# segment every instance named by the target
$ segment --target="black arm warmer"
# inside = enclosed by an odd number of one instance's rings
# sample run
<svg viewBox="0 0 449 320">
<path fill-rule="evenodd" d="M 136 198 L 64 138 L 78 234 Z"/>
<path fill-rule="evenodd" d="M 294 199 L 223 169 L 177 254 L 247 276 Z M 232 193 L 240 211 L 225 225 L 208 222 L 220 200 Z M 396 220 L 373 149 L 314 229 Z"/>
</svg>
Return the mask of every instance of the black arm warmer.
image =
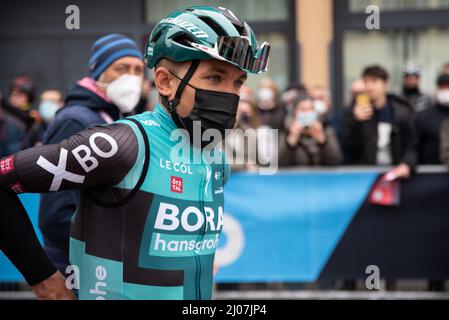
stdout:
<svg viewBox="0 0 449 320">
<path fill-rule="evenodd" d="M 57 271 L 55 267 L 46 255 L 37 238 L 30 220 L 23 206 L 18 198 L 15 194 L 5 192 L 0 190 L 0 248 L 12 262 L 21 273 L 29 285 L 34 285 L 48 278 Z"/>
</svg>

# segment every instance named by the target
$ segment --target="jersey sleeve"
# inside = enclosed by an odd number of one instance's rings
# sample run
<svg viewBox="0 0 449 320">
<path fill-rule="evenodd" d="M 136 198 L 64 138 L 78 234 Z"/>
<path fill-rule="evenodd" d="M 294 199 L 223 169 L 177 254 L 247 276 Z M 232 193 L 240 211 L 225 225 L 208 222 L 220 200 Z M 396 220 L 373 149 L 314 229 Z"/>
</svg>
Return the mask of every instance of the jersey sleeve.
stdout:
<svg viewBox="0 0 449 320">
<path fill-rule="evenodd" d="M 29 192 L 38 193 L 55 192 L 63 190 L 88 188 L 100 186 L 114 185 L 120 182 L 132 168 L 136 160 L 138 152 L 138 145 L 136 137 L 132 129 L 127 124 L 116 123 L 109 125 L 97 126 L 84 130 L 57 144 L 45 145 L 24 150 L 0 160 L 0 188 L 17 193 Z"/>
<path fill-rule="evenodd" d="M 34 285 L 46 279 L 52 275 L 57 271 L 55 266 L 51 262 L 42 248 L 36 235 L 31 222 L 22 204 L 16 195 L 6 192 L 0 190 L 0 202 L 2 206 L 0 213 L 0 248 L 12 262 L 24 277 L 29 285 Z"/>
</svg>

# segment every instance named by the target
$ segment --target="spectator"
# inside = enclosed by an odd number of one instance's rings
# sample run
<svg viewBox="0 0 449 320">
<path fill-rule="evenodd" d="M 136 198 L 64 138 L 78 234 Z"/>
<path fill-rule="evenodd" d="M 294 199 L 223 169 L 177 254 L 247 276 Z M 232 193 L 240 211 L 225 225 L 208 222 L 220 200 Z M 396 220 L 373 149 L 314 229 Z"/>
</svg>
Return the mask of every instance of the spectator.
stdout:
<svg viewBox="0 0 449 320">
<path fill-rule="evenodd" d="M 287 115 L 290 115 L 294 110 L 294 104 L 300 95 L 303 95 L 307 93 L 307 89 L 306 88 L 303 84 L 299 83 L 295 83 L 288 86 L 281 96 L 281 103 L 282 103 Z"/>
<path fill-rule="evenodd" d="M 437 80 L 437 87 L 436 100 L 435 104 L 431 107 L 418 114 L 416 118 L 416 125 L 418 141 L 418 162 L 421 164 L 438 164 L 445 158 L 444 151 L 442 155 L 439 150 L 443 150 L 441 137 L 445 135 L 442 124 L 449 119 L 449 75 L 441 74 Z"/>
<path fill-rule="evenodd" d="M 315 110 L 312 98 L 308 96 L 302 95 L 295 103 L 295 111 L 287 120 L 288 133 L 280 139 L 279 154 L 279 166 L 309 166 L 336 165 L 340 164 L 342 160 L 342 156 L 336 135 L 332 127 L 323 123 L 320 119 L 317 110 Z"/>
<path fill-rule="evenodd" d="M 406 65 L 404 69 L 403 76 L 403 82 L 402 95 L 408 102 L 412 107 L 415 112 L 419 112 L 426 109 L 432 105 L 432 100 L 430 95 L 422 93 L 419 87 L 421 76 L 421 68 L 417 64 L 410 60 Z"/>
<path fill-rule="evenodd" d="M 323 122 L 329 121 L 332 116 L 331 102 L 329 90 L 323 86 L 318 85 L 310 88 L 310 95 L 313 100 L 314 107 L 319 116 Z"/>
<path fill-rule="evenodd" d="M 398 165 L 392 173 L 397 178 L 407 178 L 416 164 L 416 135 L 413 124 L 413 110 L 406 100 L 395 95 L 387 93 L 388 83 L 388 73 L 381 66 L 373 65 L 364 69 L 362 75 L 366 88 L 366 95 L 359 95 L 347 111 L 345 116 L 343 132 L 343 140 L 352 164 L 373 165 Z"/>
<path fill-rule="evenodd" d="M 23 148 L 23 128 L 7 113 L 3 109 L 2 104 L 1 93 L 0 96 L 0 158 L 19 151 Z"/>
<path fill-rule="evenodd" d="M 138 102 L 141 92 L 144 67 L 141 51 L 133 40 L 118 34 L 111 34 L 101 38 L 93 44 L 89 63 L 90 69 L 90 76 L 84 78 L 69 90 L 63 107 L 57 112 L 54 120 L 46 132 L 44 139 L 45 144 L 55 144 L 93 125 L 110 123 L 120 118 L 122 114 L 131 112 Z M 69 262 L 69 248 L 70 220 L 76 208 L 79 196 L 78 191 L 71 190 L 55 193 L 42 194 L 39 211 L 39 226 L 42 232 L 44 240 L 44 248 L 50 258 L 63 274 Z"/>
<path fill-rule="evenodd" d="M 10 85 L 9 94 L 8 98 L 1 101 L 3 112 L 11 122 L 14 122 L 14 127 L 19 128 L 20 134 L 21 145 L 20 149 L 31 147 L 42 141 L 43 135 L 45 128 L 37 111 L 33 109 L 33 104 L 35 97 L 35 86 L 30 77 L 22 76 L 14 79 Z M 13 141 L 17 141 L 16 132 L 12 138 Z M 10 137 L 6 137 L 7 142 Z"/>
<path fill-rule="evenodd" d="M 46 126 L 47 126 L 53 121 L 57 111 L 63 106 L 63 101 L 61 92 L 57 90 L 47 90 L 42 93 L 40 99 L 39 106 L 38 110 L 40 115 Z"/>
<path fill-rule="evenodd" d="M 286 114 L 286 110 L 281 106 L 279 96 L 279 91 L 277 86 L 272 80 L 266 79 L 261 81 L 257 92 L 256 99 L 257 108 L 261 116 L 262 124 L 266 125 L 271 128 L 276 129 L 283 129 L 283 126 Z"/>
</svg>

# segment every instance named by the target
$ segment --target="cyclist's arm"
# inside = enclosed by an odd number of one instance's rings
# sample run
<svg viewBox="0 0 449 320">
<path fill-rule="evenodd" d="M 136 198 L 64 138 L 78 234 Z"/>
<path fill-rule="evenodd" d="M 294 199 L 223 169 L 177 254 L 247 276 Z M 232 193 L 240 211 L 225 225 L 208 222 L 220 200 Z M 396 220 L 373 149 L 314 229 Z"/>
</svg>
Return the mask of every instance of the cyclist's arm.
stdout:
<svg viewBox="0 0 449 320">
<path fill-rule="evenodd" d="M 57 271 L 55 267 L 45 254 L 37 238 L 30 220 L 23 206 L 17 196 L 4 191 L 0 191 L 0 201 L 2 208 L 0 212 L 0 248 L 18 269 L 25 278 L 29 285 L 34 285 L 48 278 Z"/>
<path fill-rule="evenodd" d="M 4 158 L 0 160 L 0 189 L 11 191 L 16 193 L 31 192 L 45 193 L 71 189 L 78 189 L 99 186 L 114 185 L 121 181 L 131 169 L 137 159 L 138 145 L 136 137 L 131 127 L 125 124 L 116 124 L 104 126 L 95 126 L 72 136 L 58 144 L 46 145 L 28 149 Z"/>
<path fill-rule="evenodd" d="M 39 299 L 76 299 L 71 291 L 66 288 L 65 283 L 65 278 L 57 270 L 45 253 L 39 242 L 29 218 L 22 204 L 16 195 L 0 190 L 0 201 L 2 208 L 0 212 L 0 248 L 17 268 L 31 287 L 33 291 Z"/>
</svg>

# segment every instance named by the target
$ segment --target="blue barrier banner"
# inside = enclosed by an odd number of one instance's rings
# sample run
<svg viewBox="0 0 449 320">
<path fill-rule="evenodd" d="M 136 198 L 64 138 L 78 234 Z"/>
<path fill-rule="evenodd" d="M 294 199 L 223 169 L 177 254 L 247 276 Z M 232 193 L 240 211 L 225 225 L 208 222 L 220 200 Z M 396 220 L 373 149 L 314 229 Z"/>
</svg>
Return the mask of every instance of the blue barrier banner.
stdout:
<svg viewBox="0 0 449 320">
<path fill-rule="evenodd" d="M 19 196 L 28 214 L 33 225 L 39 240 L 40 240 L 42 244 L 42 236 L 39 230 L 38 225 L 38 216 L 39 198 L 39 194 L 23 194 Z M 12 264 L 0 250 L 0 282 L 21 282 L 25 280 Z"/>
<path fill-rule="evenodd" d="M 400 204 L 393 206 L 382 206 L 371 203 L 368 199 L 380 177 L 378 168 L 346 168 L 334 170 L 283 171 L 271 176 L 242 173 L 233 174 L 225 188 L 225 221 L 216 256 L 217 273 L 216 281 L 221 283 L 246 282 L 310 282 L 333 279 L 354 279 L 365 277 L 365 270 L 368 265 L 375 265 L 380 268 L 382 276 L 389 279 L 410 278 L 449 279 L 449 173 L 446 169 L 433 171 L 420 170 L 411 179 L 401 182 L 400 195 Z M 0 251 L 0 282 L 20 282 L 24 279 Z M 27 194 L 20 196 L 41 241 L 42 237 L 37 226 L 37 220 L 39 195 Z"/>
<path fill-rule="evenodd" d="M 378 172 L 323 172 L 281 173 L 270 176 L 262 176 L 243 173 L 233 175 L 225 188 L 225 211 L 224 230 L 220 243 L 220 249 L 217 254 L 218 272 L 216 278 L 217 282 L 254 282 L 277 281 L 311 282 L 317 279 L 322 269 L 351 220 L 365 198 L 378 174 Z"/>
</svg>

